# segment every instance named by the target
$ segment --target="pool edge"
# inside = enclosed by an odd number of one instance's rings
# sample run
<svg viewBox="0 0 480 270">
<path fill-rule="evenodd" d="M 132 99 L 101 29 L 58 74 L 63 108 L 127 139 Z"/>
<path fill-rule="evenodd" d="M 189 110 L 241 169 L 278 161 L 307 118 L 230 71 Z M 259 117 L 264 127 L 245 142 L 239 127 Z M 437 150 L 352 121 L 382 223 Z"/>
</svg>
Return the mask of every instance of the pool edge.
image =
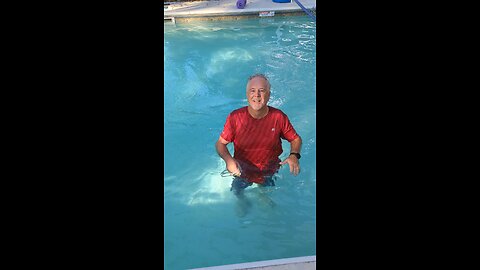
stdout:
<svg viewBox="0 0 480 270">
<path fill-rule="evenodd" d="M 236 20 L 242 17 L 261 17 L 258 13 L 267 12 L 274 12 L 274 15 L 267 15 L 267 17 L 280 16 L 305 14 L 301 7 L 292 1 L 289 3 L 276 3 L 272 1 L 258 0 L 250 0 L 246 9 L 237 9 L 231 0 L 217 0 L 215 1 L 199 1 L 191 2 L 188 4 L 173 4 L 171 10 L 164 10 L 164 17 L 173 17 L 176 19 L 191 20 L 195 20 L 208 18 L 210 20 L 224 20 L 231 19 Z M 316 0 L 301 0 L 307 9 L 316 10 Z"/>
<path fill-rule="evenodd" d="M 309 256 L 289 258 L 273 260 L 261 261 L 226 265 L 201 268 L 194 268 L 188 270 L 227 270 L 246 269 L 250 269 L 261 268 L 265 270 L 273 269 L 279 270 L 288 269 L 292 269 L 307 270 L 316 269 L 316 255 L 314 256 Z"/>
</svg>

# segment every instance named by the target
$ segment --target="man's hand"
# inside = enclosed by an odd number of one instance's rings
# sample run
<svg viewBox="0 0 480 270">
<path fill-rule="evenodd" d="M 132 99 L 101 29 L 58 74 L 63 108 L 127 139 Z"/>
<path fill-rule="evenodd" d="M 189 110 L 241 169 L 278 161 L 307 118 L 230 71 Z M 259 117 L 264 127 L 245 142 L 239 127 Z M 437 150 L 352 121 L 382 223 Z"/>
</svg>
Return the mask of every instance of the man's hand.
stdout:
<svg viewBox="0 0 480 270">
<path fill-rule="evenodd" d="M 232 176 L 235 176 L 240 177 L 241 173 L 241 169 L 240 166 L 237 161 L 232 158 L 232 159 L 228 160 L 230 161 L 226 163 L 226 167 L 229 172 L 230 172 Z"/>
<path fill-rule="evenodd" d="M 232 157 L 228 150 L 227 145 L 227 144 L 231 142 L 225 140 L 220 136 L 218 141 L 217 141 L 215 145 L 217 152 L 221 158 L 225 161 L 227 170 L 229 171 L 232 176 L 238 176 L 238 178 L 241 174 L 241 168 L 238 162 L 233 158 Z"/>
<path fill-rule="evenodd" d="M 284 164 L 288 163 L 290 170 L 291 173 L 295 175 L 295 176 L 299 174 L 300 170 L 299 162 L 296 156 L 294 155 L 290 155 L 290 156 L 286 158 L 283 162 L 280 162 L 280 165 L 284 165 Z"/>
</svg>

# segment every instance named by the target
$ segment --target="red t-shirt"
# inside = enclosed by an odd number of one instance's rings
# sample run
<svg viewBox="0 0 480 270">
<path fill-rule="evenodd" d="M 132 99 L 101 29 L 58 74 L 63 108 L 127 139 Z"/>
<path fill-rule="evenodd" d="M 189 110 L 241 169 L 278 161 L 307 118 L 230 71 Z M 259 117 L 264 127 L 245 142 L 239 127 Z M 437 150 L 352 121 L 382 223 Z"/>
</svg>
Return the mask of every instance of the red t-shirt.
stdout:
<svg viewBox="0 0 480 270">
<path fill-rule="evenodd" d="M 290 142 L 299 137 L 286 115 L 281 110 L 268 106 L 269 110 L 268 114 L 264 117 L 260 119 L 256 119 L 251 116 L 248 111 L 248 107 L 244 107 L 231 112 L 228 116 L 221 135 L 222 138 L 234 144 L 234 157 L 240 164 L 242 171 L 242 178 L 245 178 L 251 182 L 262 183 L 264 175 L 272 175 L 278 170 L 280 161 L 279 156 L 283 152 L 281 139 L 285 139 Z"/>
</svg>

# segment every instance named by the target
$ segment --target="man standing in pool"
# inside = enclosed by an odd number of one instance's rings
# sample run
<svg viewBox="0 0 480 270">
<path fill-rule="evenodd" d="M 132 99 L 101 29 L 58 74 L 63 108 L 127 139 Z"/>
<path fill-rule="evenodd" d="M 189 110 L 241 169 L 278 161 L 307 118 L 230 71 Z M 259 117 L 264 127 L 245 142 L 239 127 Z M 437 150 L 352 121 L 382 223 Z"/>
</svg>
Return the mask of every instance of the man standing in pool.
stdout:
<svg viewBox="0 0 480 270">
<path fill-rule="evenodd" d="M 275 186 L 273 175 L 277 172 L 281 165 L 288 164 L 292 174 L 296 176 L 300 171 L 299 160 L 302 141 L 290 122 L 286 114 L 280 110 L 267 105 L 270 97 L 270 84 L 267 77 L 262 74 L 256 74 L 249 77 L 246 88 L 246 94 L 248 102 L 248 106 L 235 110 L 228 115 L 224 128 L 216 144 L 216 151 L 226 164 L 226 168 L 234 178 L 231 189 L 237 196 L 241 195 L 243 190 L 254 183 L 263 186 Z M 282 162 L 279 158 L 283 151 L 281 139 L 287 140 L 290 144 L 290 155 Z M 226 146 L 232 141 L 234 146 L 234 157 L 232 157 Z"/>
</svg>

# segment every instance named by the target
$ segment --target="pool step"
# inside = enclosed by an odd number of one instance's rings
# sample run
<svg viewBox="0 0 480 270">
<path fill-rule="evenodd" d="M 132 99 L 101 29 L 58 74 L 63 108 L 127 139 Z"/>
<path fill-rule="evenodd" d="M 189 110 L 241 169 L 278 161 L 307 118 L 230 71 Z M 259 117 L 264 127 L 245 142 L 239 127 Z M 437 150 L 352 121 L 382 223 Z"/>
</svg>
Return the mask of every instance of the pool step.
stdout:
<svg viewBox="0 0 480 270">
<path fill-rule="evenodd" d="M 267 270 L 290 270 L 294 269 L 299 270 L 316 270 L 316 255 L 314 256 L 310 256 L 290 258 L 281 259 L 255 262 L 236 264 L 227 265 L 210 267 L 190 269 L 191 270 L 231 270 L 244 269 Z"/>
</svg>

